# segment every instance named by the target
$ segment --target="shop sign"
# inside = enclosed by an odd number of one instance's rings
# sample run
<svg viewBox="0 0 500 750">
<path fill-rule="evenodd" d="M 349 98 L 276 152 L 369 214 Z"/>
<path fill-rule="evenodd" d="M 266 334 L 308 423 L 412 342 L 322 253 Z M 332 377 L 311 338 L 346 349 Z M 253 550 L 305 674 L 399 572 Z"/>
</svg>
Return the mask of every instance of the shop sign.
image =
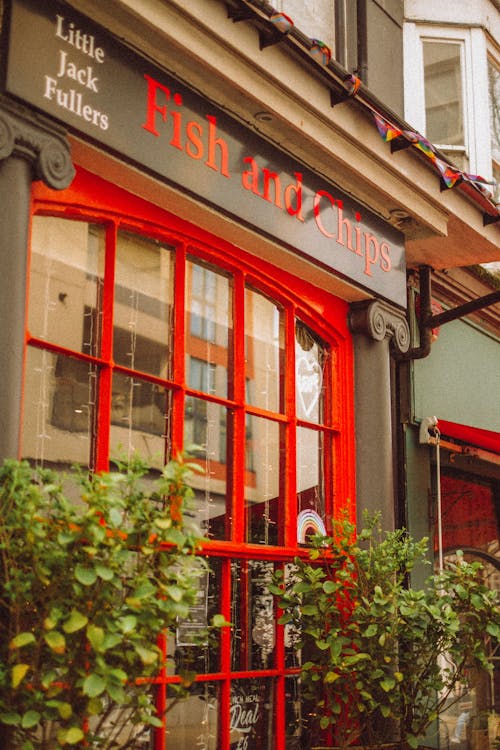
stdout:
<svg viewBox="0 0 500 750">
<path fill-rule="evenodd" d="M 59 0 L 11 0 L 6 78 L 6 91 L 159 178 L 221 210 L 341 276 L 403 307 L 406 303 L 406 280 L 403 235 L 329 182 L 282 151 L 113 37 L 110 33 Z"/>
</svg>

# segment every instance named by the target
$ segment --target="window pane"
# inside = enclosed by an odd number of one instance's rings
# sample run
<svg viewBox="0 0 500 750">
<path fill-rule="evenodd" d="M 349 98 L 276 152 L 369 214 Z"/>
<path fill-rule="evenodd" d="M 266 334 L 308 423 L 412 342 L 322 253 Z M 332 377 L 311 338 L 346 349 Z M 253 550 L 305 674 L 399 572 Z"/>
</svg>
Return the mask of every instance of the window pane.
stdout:
<svg viewBox="0 0 500 750">
<path fill-rule="evenodd" d="M 169 750 L 194 750 L 194 748 L 203 748 L 203 750 L 215 750 L 219 747 L 218 738 L 219 696 L 219 686 L 217 682 L 199 682 L 194 685 L 187 700 L 176 701 L 175 694 L 172 694 L 167 705 L 167 722 L 166 745 Z"/>
<path fill-rule="evenodd" d="M 245 485 L 246 541 L 273 545 L 278 543 L 281 516 L 280 489 L 282 485 L 280 459 L 282 446 L 280 424 L 254 416 L 248 416 L 247 421 L 246 472 Z"/>
<path fill-rule="evenodd" d="M 273 682 L 268 679 L 251 679 L 247 680 L 236 680 L 232 682 L 230 712 L 230 750 L 248 750 L 252 748 L 262 750 L 269 750 L 273 747 L 274 727 Z"/>
<path fill-rule="evenodd" d="M 193 397 L 187 397 L 185 408 L 184 435 L 184 444 L 187 450 L 198 459 L 203 471 L 201 475 L 196 474 L 191 478 L 190 483 L 195 491 L 194 506 L 198 524 L 206 536 L 223 540 L 229 536 L 229 520 L 226 514 L 227 486 L 227 447 L 227 412 L 225 408 L 217 404 Z"/>
<path fill-rule="evenodd" d="M 281 367 L 284 354 L 284 345 L 282 317 L 278 307 L 262 295 L 246 288 L 245 299 L 245 347 L 247 396 L 248 402 L 261 408 L 273 411 L 282 411 L 282 400 L 283 402 Z"/>
<path fill-rule="evenodd" d="M 297 430 L 297 460 L 296 469 L 298 508 L 300 515 L 298 521 L 298 542 L 307 543 L 307 535 L 322 532 L 323 528 L 318 528 L 325 517 L 324 498 L 324 484 L 323 480 L 324 470 L 324 442 L 325 438 L 324 433 L 300 427 Z"/>
<path fill-rule="evenodd" d="M 164 378 L 169 378 L 171 373 L 172 346 L 171 341 L 173 305 L 173 256 L 169 249 L 154 241 L 125 232 L 118 234 L 117 246 L 114 300 L 114 323 L 113 348 L 115 362 L 135 370 L 139 370 Z"/>
<path fill-rule="evenodd" d="M 232 578 L 232 596 L 230 620 L 233 624 L 232 635 L 231 667 L 233 671 L 268 669 L 274 668 L 275 638 L 274 600 L 268 589 L 273 573 L 273 562 L 252 560 L 249 561 L 233 562 L 231 566 Z"/>
<path fill-rule="evenodd" d="M 87 223 L 51 217 L 34 216 L 32 224 L 32 245 L 30 280 L 28 326 L 30 333 L 34 336 L 80 352 L 96 355 L 100 354 L 101 316 L 101 295 L 103 276 L 105 237 L 103 229 Z"/>
<path fill-rule="evenodd" d="M 138 454 L 148 462 L 152 467 L 161 468 L 167 460 L 169 443 L 167 421 L 171 406 L 171 396 L 170 392 L 152 383 L 115 372 L 113 376 L 112 390 L 110 444 L 110 454 L 114 459 L 129 458 L 134 454 Z"/>
<path fill-rule="evenodd" d="M 490 60 L 488 64 L 489 88 L 490 120 L 490 133 L 492 161 L 492 176 L 497 181 L 496 188 L 490 188 L 494 191 L 495 198 L 498 202 L 500 194 L 500 69 L 495 63 Z"/>
<path fill-rule="evenodd" d="M 97 379 L 96 367 L 80 360 L 29 347 L 27 351 L 22 442 L 22 456 L 42 463 L 47 462 L 68 467 L 76 463 L 92 468 L 93 464 Z"/>
<path fill-rule="evenodd" d="M 464 109 L 461 67 L 461 44 L 431 41 L 423 41 L 423 48 L 425 97 L 426 115 L 426 137 L 436 145 L 447 145 L 464 146 L 465 140 L 463 114 Z"/>
<path fill-rule="evenodd" d="M 219 659 L 220 655 L 220 630 L 211 633 L 209 638 L 206 638 L 206 630 L 214 615 L 221 612 L 220 593 L 222 589 L 222 567 L 220 559 L 212 558 L 208 561 L 209 566 L 206 572 L 200 577 L 196 603 L 190 609 L 190 619 L 181 622 L 174 632 L 168 632 L 168 653 L 167 668 L 168 674 L 178 674 L 184 672 L 196 672 L 200 674 L 214 673 L 219 671 L 220 667 Z"/>
<path fill-rule="evenodd" d="M 228 393 L 228 382 L 227 373 L 230 343 L 229 332 L 231 325 L 230 285 L 228 278 L 216 273 L 210 269 L 188 261 L 186 281 L 186 304 L 187 382 L 190 387 L 225 398 Z M 212 369 L 213 373 L 200 378 L 199 371 L 189 365 L 192 357 L 204 363 L 207 370 Z"/>
<path fill-rule="evenodd" d="M 150 750 L 151 746 L 152 736 L 151 728 L 147 725 L 134 723 L 130 721 L 132 710 L 125 705 L 107 711 L 106 719 L 102 722 L 102 717 L 92 717 L 89 721 L 89 727 L 91 732 L 96 731 L 98 738 L 105 747 L 104 740 L 106 740 L 111 744 L 107 745 L 115 750 L 132 747 L 136 750 Z"/>
<path fill-rule="evenodd" d="M 323 376 L 324 366 L 327 356 L 327 348 L 312 331 L 300 321 L 296 321 L 296 348 L 295 353 L 296 375 L 296 402 L 297 418 L 315 423 L 321 423 L 324 419 L 324 393 L 325 385 Z"/>
</svg>

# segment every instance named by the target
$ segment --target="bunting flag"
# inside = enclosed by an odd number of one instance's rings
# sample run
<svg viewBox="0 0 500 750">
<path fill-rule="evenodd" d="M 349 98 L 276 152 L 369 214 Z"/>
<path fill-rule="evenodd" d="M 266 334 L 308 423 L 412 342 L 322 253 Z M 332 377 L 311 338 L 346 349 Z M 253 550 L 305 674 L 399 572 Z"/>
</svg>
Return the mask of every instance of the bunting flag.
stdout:
<svg viewBox="0 0 500 750">
<path fill-rule="evenodd" d="M 437 157 L 435 148 L 431 142 L 424 137 L 417 133 L 410 131 L 405 131 L 405 135 L 408 135 L 411 139 L 412 144 L 417 148 L 421 150 L 424 154 L 434 162 Z"/>
<path fill-rule="evenodd" d="M 482 183 L 483 184 L 495 186 L 497 183 L 495 179 L 490 180 L 486 179 L 479 175 L 475 175 L 468 173 L 464 173 L 464 178 L 472 182 Z"/>
<path fill-rule="evenodd" d="M 318 39 L 311 39 L 312 45 L 311 49 L 309 50 L 309 54 L 316 60 L 325 66 L 330 62 L 331 58 L 331 50 L 325 43 Z"/>
<path fill-rule="evenodd" d="M 284 34 L 288 33 L 294 25 L 294 23 L 290 17 L 283 13 L 275 13 L 270 16 L 270 20 L 274 25 L 277 30 Z"/>
<path fill-rule="evenodd" d="M 349 78 L 344 79 L 344 85 L 346 89 L 347 95 L 350 97 L 354 97 L 358 91 L 360 87 L 361 83 L 361 79 L 357 76 L 353 74 L 348 77 Z"/>
<path fill-rule="evenodd" d="M 453 167 L 443 160 L 436 157 L 433 160 L 440 174 L 442 186 L 449 189 L 463 181 L 463 174 L 461 170 Z"/>
<path fill-rule="evenodd" d="M 373 112 L 373 116 L 378 130 L 380 135 L 385 142 L 389 142 L 398 137 L 402 135 L 402 130 L 393 125 L 379 114 L 377 112 Z"/>
</svg>

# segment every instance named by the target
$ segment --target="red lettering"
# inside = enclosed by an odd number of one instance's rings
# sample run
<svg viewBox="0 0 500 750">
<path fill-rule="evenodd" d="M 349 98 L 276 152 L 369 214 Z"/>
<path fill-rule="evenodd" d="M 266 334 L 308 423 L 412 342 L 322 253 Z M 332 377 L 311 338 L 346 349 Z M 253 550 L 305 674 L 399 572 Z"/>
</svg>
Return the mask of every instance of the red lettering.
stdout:
<svg viewBox="0 0 500 750">
<path fill-rule="evenodd" d="M 186 129 L 186 135 L 187 139 L 186 148 L 186 152 L 192 159 L 202 159 L 204 151 L 202 139 L 203 131 L 202 126 L 198 123 L 194 121 L 188 121 Z"/>
<path fill-rule="evenodd" d="M 215 116 L 207 115 L 206 118 L 209 124 L 208 143 L 208 158 L 205 165 L 216 171 L 220 171 L 222 175 L 229 178 L 230 176 L 228 169 L 228 148 L 224 139 L 216 137 L 216 128 L 217 124 Z M 221 168 L 219 170 L 216 160 L 216 150 L 218 147 L 221 158 Z"/>
<path fill-rule="evenodd" d="M 330 201 L 332 209 L 335 205 L 335 199 L 326 191 L 320 190 L 315 194 L 314 198 L 313 207 L 313 211 L 316 223 L 318 228 L 323 235 L 329 238 L 333 238 L 336 236 L 327 230 L 324 226 L 321 216 L 321 198 L 325 198 Z"/>
<path fill-rule="evenodd" d="M 242 185 L 244 189 L 249 190 L 257 195 L 260 195 L 258 182 L 259 172 L 259 168 L 255 160 L 251 157 L 244 157 L 243 162 L 250 165 L 250 169 L 242 171 Z"/>
<path fill-rule="evenodd" d="M 173 111 L 170 113 L 173 121 L 173 132 L 172 137 L 170 141 L 170 145 L 183 151 L 182 136 L 182 116 L 181 112 L 177 111 Z M 182 98 L 178 94 L 174 95 L 174 100 L 176 104 L 182 105 Z"/>
<path fill-rule="evenodd" d="M 291 216 L 295 215 L 298 220 L 304 221 L 302 214 L 302 173 L 294 173 L 296 180 L 295 184 L 291 183 L 285 190 L 285 194 L 284 194 L 286 209 Z M 292 205 L 295 199 L 295 207 Z"/>
<path fill-rule="evenodd" d="M 371 266 L 377 262 L 379 258 L 379 244 L 375 236 L 365 232 L 365 267 L 364 271 L 367 275 L 372 276 L 372 271 Z M 370 247 L 374 248 L 373 249 L 373 256 L 370 252 Z"/>
<path fill-rule="evenodd" d="M 380 252 L 381 260 L 380 264 L 381 270 L 385 272 L 389 272 L 392 268 L 392 264 L 390 256 L 390 247 L 387 242 L 382 242 L 380 245 Z"/>
<path fill-rule="evenodd" d="M 347 248 L 352 251 L 355 251 L 352 245 L 352 222 L 347 218 L 343 218 L 343 205 L 341 201 L 338 201 L 338 219 L 337 242 L 343 246 L 347 245 Z M 344 242 L 344 230 L 345 228 L 346 242 Z"/>
<path fill-rule="evenodd" d="M 276 173 L 272 172 L 266 168 L 263 168 L 264 185 L 263 190 L 263 198 L 268 201 L 271 202 L 269 194 L 270 183 L 274 184 L 274 203 L 277 207 L 282 208 L 281 199 L 281 187 L 279 175 Z"/>
<path fill-rule="evenodd" d="M 159 136 L 159 132 L 156 129 L 156 114 L 158 113 L 164 122 L 166 122 L 167 112 L 167 107 L 164 105 L 158 105 L 156 97 L 158 89 L 162 92 L 167 102 L 170 100 L 171 93 L 169 89 L 161 84 L 146 74 L 144 76 L 148 84 L 147 101 L 147 109 L 146 120 L 142 127 L 150 132 L 155 136 Z"/>
</svg>

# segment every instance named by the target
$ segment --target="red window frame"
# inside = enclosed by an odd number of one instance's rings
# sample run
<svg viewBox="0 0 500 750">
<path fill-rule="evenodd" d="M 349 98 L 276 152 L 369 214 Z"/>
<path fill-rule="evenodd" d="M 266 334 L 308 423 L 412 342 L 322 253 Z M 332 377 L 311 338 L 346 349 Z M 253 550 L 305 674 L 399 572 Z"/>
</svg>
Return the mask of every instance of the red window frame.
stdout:
<svg viewBox="0 0 500 750">
<path fill-rule="evenodd" d="M 232 528 L 231 540 L 212 540 L 203 551 L 221 560 L 222 572 L 220 609 L 230 620 L 231 594 L 230 566 L 233 558 L 244 560 L 268 560 L 280 564 L 305 551 L 296 542 L 296 511 L 295 440 L 286 438 L 287 470 L 284 479 L 284 526 L 280 544 L 272 546 L 246 543 L 242 491 L 245 480 L 245 420 L 247 414 L 264 417 L 286 427 L 287 436 L 302 426 L 321 431 L 330 446 L 325 464 L 326 518 L 347 510 L 355 517 L 354 497 L 353 354 L 351 336 L 347 326 L 348 304 L 323 289 L 204 230 L 82 168 L 78 168 L 76 177 L 68 190 L 54 191 L 39 183 L 34 183 L 32 194 L 32 214 L 42 214 L 103 224 L 107 227 L 102 344 L 99 358 L 71 351 L 72 356 L 97 364 L 101 370 L 98 416 L 95 470 L 108 470 L 111 397 L 111 380 L 113 369 L 133 376 L 134 372 L 114 364 L 112 357 L 114 266 L 113 252 L 118 229 L 125 229 L 176 246 L 174 301 L 174 356 L 171 380 L 166 381 L 141 373 L 141 378 L 172 390 L 171 449 L 174 454 L 183 448 L 183 415 L 186 396 L 207 397 L 186 385 L 184 352 L 190 335 L 186 328 L 184 310 L 186 258 L 193 256 L 231 275 L 233 282 L 232 356 L 237 363 L 245 360 L 244 327 L 244 290 L 246 285 L 270 298 L 283 309 L 285 321 L 285 395 L 282 413 L 271 413 L 245 403 L 245 368 L 234 367 L 235 377 L 227 400 L 211 396 L 211 400 L 230 408 L 233 414 L 231 438 L 234 446 L 230 484 Z M 297 418 L 295 408 L 295 322 L 297 317 L 327 343 L 331 354 L 327 379 L 326 417 L 323 424 L 316 425 Z M 239 678 L 271 678 L 275 680 L 275 749 L 283 750 L 285 746 L 285 677 L 296 672 L 285 667 L 283 629 L 277 626 L 275 663 L 272 669 L 231 672 L 230 653 L 231 632 L 225 628 L 221 636 L 220 669 L 216 674 L 198 675 L 197 681 L 214 680 L 220 683 L 220 750 L 229 750 L 230 681 Z M 165 707 L 167 685 L 177 679 L 162 672 L 157 679 L 159 710 Z M 27 329 L 25 346 L 51 349 L 55 353 L 69 354 L 65 349 L 33 337 Z M 165 749 L 166 738 L 165 729 L 157 731 L 155 747 Z"/>
</svg>

